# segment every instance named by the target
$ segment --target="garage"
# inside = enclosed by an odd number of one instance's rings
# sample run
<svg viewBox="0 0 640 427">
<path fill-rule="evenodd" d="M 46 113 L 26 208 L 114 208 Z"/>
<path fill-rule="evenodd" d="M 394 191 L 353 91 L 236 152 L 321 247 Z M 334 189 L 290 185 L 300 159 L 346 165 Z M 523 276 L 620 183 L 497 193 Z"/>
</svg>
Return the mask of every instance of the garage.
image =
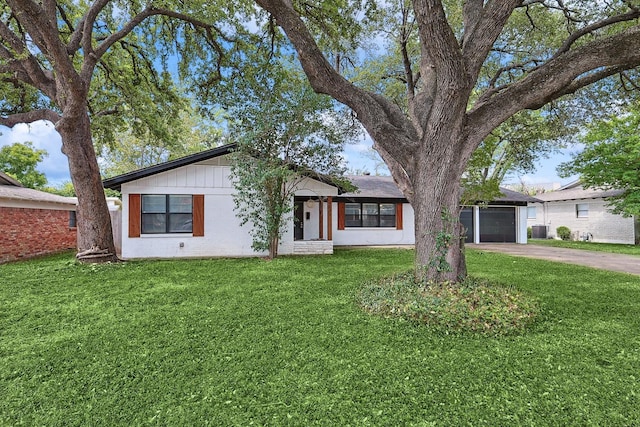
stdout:
<svg viewBox="0 0 640 427">
<path fill-rule="evenodd" d="M 516 243 L 516 211 L 515 207 L 488 207 L 479 209 L 479 221 L 480 243 Z"/>
</svg>

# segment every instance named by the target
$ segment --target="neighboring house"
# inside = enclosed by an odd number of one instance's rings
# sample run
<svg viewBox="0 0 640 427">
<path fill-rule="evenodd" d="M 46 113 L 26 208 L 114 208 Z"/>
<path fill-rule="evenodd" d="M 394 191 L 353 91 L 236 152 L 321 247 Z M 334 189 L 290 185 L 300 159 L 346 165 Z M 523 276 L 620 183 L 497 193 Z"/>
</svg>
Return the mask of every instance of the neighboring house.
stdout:
<svg viewBox="0 0 640 427">
<path fill-rule="evenodd" d="M 254 252 L 248 226 L 241 226 L 236 214 L 232 196 L 235 190 L 230 179 L 230 163 L 227 156 L 235 146 L 227 145 L 105 180 L 104 187 L 122 191 L 122 258 L 137 258 L 207 257 L 216 256 L 253 256 L 266 254 Z M 297 187 L 294 198 L 296 221 L 291 220 L 280 242 L 279 254 L 319 254 L 332 253 L 334 245 L 401 245 L 414 243 L 413 211 L 390 177 L 360 176 L 350 178 L 358 188 L 358 192 L 342 194 L 336 185 L 317 177 L 306 177 Z M 466 207 L 461 218 L 469 231 L 468 240 L 476 242 L 509 242 L 526 243 L 526 205 L 532 198 L 504 189 L 505 197 L 489 204 L 488 208 Z"/>
<path fill-rule="evenodd" d="M 527 219 L 528 225 L 533 229 L 533 237 L 556 237 L 556 229 L 561 226 L 565 226 L 571 229 L 573 240 L 587 240 L 595 242 L 608 243 L 631 244 L 637 243 L 640 236 L 638 218 L 626 217 L 609 212 L 606 198 L 621 194 L 621 190 L 584 189 L 579 181 L 575 181 L 555 191 L 535 195 L 541 202 L 529 204 Z"/>
<path fill-rule="evenodd" d="M 0 172 L 0 237 L 0 263 L 32 257 L 77 248 L 77 238 L 75 222 L 76 199 L 60 196 L 24 187 L 17 181 L 4 173 Z"/>
</svg>

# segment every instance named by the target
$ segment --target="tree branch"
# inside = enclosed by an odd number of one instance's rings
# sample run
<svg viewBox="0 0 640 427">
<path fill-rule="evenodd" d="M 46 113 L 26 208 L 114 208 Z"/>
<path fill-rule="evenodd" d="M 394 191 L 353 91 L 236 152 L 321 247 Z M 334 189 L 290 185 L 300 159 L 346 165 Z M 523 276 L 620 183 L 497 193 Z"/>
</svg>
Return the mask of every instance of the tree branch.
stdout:
<svg viewBox="0 0 640 427">
<path fill-rule="evenodd" d="M 483 1 L 466 2 L 464 7 L 465 19 L 473 25 L 469 28 L 465 27 L 462 48 L 465 61 L 466 71 L 468 75 L 475 83 L 478 77 L 480 70 L 497 39 L 500 35 L 506 23 L 516 7 L 521 3 L 521 0 L 502 0 L 500 1 L 490 1 L 483 7 Z"/>
<path fill-rule="evenodd" d="M 56 92 L 54 83 L 51 77 L 46 74 L 42 69 L 38 61 L 29 51 L 23 42 L 4 22 L 0 21 L 0 38 L 9 44 L 9 47 L 0 45 L 0 57 L 4 58 L 7 62 L 3 67 L 5 72 L 11 72 L 26 83 L 34 86 L 41 86 L 43 91 L 48 97 L 52 98 Z"/>
<path fill-rule="evenodd" d="M 614 16 L 604 20 L 593 23 L 584 27 L 570 35 L 560 48 L 558 50 L 554 56 L 555 57 L 569 50 L 572 45 L 579 39 L 585 35 L 592 33 L 597 30 L 617 23 L 629 21 L 636 19 L 640 17 L 640 8 L 629 6 L 633 9 L 626 14 Z"/>
<path fill-rule="evenodd" d="M 340 75 L 328 61 L 321 51 L 307 28 L 288 0 L 256 0 L 256 3 L 274 16 L 293 44 L 298 54 L 298 58 L 314 90 L 319 93 L 328 94 L 340 102 L 352 108 L 373 139 L 381 146 L 396 158 L 409 161 L 409 147 L 415 146 L 417 139 L 417 132 L 398 107 L 383 97 L 366 91 L 355 86 Z M 398 140 L 402 140 L 401 144 L 389 142 L 387 135 L 392 132 Z M 384 116 L 386 120 L 379 119 Z"/>
<path fill-rule="evenodd" d="M 62 118 L 57 112 L 49 109 L 41 109 L 39 110 L 35 110 L 23 113 L 18 113 L 10 115 L 6 117 L 0 117 L 0 125 L 6 126 L 11 128 L 17 124 L 22 123 L 31 123 L 40 120 L 47 120 L 55 124 Z"/>
<path fill-rule="evenodd" d="M 491 130 L 522 109 L 536 109 L 549 102 L 586 86 L 603 78 L 640 65 L 640 26 L 635 26 L 616 35 L 594 41 L 566 52 L 554 58 L 532 71 L 525 77 L 519 81 L 503 88 L 503 90 L 488 98 L 483 96 L 467 114 L 467 128 L 474 132 L 470 138 L 479 143 Z"/>
</svg>

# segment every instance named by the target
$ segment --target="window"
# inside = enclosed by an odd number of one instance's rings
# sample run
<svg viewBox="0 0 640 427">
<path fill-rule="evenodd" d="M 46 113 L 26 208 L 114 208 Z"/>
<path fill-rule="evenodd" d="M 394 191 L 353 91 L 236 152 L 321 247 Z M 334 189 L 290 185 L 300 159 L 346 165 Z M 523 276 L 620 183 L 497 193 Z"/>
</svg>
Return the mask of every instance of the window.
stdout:
<svg viewBox="0 0 640 427">
<path fill-rule="evenodd" d="M 69 211 L 69 228 L 76 228 L 77 226 L 77 220 L 76 211 Z"/>
<path fill-rule="evenodd" d="M 527 218 L 530 219 L 536 219 L 537 212 L 535 211 L 537 210 L 535 206 L 530 206 L 528 207 L 527 208 Z"/>
<path fill-rule="evenodd" d="M 588 218 L 589 214 L 589 205 L 587 204 L 576 204 L 576 214 L 577 218 Z"/>
<path fill-rule="evenodd" d="M 392 203 L 345 203 L 345 227 L 396 227 L 396 204 Z"/>
<path fill-rule="evenodd" d="M 142 195 L 141 224 L 141 233 L 146 234 L 175 233 L 192 233 L 193 229 L 193 199 L 191 195 Z"/>
</svg>

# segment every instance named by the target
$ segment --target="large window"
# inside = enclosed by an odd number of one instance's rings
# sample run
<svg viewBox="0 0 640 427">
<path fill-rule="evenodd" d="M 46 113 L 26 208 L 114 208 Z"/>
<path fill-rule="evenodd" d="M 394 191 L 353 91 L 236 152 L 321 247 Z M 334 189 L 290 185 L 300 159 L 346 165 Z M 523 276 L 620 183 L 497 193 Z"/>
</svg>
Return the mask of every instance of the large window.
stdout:
<svg viewBox="0 0 640 427">
<path fill-rule="evenodd" d="M 191 195 L 142 195 L 141 230 L 142 234 L 177 233 L 192 233 L 193 227 L 193 199 Z"/>
<path fill-rule="evenodd" d="M 527 207 L 527 218 L 530 219 L 536 219 L 537 215 L 537 210 L 535 206 L 531 206 Z"/>
<path fill-rule="evenodd" d="M 345 203 L 345 227 L 396 227 L 396 205 L 393 203 Z"/>
</svg>

